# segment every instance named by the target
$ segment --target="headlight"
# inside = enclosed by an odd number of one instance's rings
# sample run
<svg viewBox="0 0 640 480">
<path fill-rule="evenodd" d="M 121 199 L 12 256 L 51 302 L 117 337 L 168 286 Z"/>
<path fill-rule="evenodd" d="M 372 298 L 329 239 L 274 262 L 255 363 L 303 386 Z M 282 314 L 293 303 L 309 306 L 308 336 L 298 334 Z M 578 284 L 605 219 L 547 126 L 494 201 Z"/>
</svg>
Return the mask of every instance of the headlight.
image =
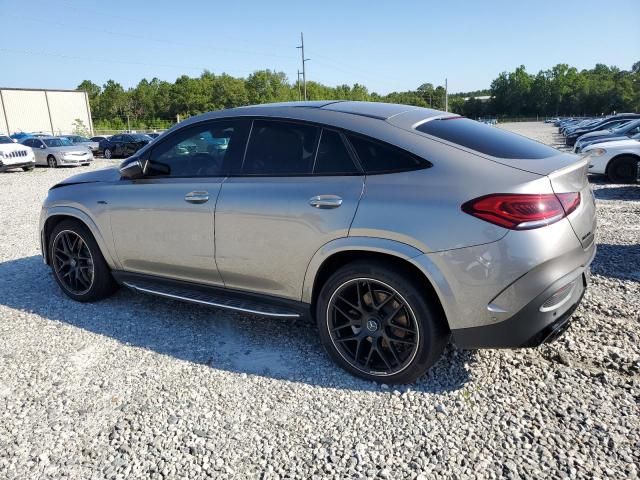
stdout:
<svg viewBox="0 0 640 480">
<path fill-rule="evenodd" d="M 601 156 L 605 154 L 606 152 L 606 150 L 602 148 L 597 148 L 593 149 L 588 151 L 588 152 L 590 156 L 595 157 Z"/>
</svg>

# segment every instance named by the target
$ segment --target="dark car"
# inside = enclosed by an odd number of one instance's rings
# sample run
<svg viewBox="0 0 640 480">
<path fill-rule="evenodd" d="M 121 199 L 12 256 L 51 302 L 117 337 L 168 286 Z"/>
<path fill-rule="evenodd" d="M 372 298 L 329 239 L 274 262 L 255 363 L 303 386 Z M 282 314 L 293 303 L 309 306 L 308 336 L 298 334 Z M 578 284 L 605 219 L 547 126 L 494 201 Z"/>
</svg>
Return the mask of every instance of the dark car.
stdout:
<svg viewBox="0 0 640 480">
<path fill-rule="evenodd" d="M 100 141 L 99 146 L 99 152 L 103 154 L 106 159 L 110 159 L 116 157 L 127 157 L 133 154 L 152 141 L 152 138 L 143 134 L 117 134 L 107 139 Z"/>
<path fill-rule="evenodd" d="M 600 130 L 582 135 L 576 142 L 574 148 L 574 153 L 579 153 L 586 147 L 592 144 L 607 141 L 612 138 L 617 140 L 624 139 L 627 137 L 632 137 L 640 132 L 640 119 L 636 120 L 632 120 L 617 127 Z"/>
<path fill-rule="evenodd" d="M 640 119 L 640 114 L 619 114 L 583 128 L 576 129 L 567 134 L 565 140 L 566 145 L 571 146 L 575 145 L 578 138 L 587 133 L 590 133 L 596 131 L 615 128 L 631 120 Z"/>
</svg>

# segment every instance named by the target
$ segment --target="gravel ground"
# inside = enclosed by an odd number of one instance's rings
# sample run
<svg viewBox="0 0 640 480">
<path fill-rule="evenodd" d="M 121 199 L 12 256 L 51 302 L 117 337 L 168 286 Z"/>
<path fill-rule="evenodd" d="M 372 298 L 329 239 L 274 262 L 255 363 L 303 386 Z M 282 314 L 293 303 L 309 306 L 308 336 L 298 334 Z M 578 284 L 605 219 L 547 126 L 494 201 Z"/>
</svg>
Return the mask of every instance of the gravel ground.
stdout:
<svg viewBox="0 0 640 480">
<path fill-rule="evenodd" d="M 36 233 L 40 204 L 50 185 L 81 170 L 39 170 L 0 175 L 0 479 L 63 478 L 393 478 L 472 477 L 637 478 L 640 455 L 640 186 L 611 185 L 594 180 L 599 219 L 599 250 L 593 266 L 593 282 L 567 333 L 556 343 L 533 350 L 464 352 L 449 347 L 441 361 L 417 384 L 394 388 L 358 380 L 335 367 L 322 352 L 315 330 L 306 323 L 255 318 L 138 295 L 122 290 L 109 300 L 94 304 L 79 304 L 65 298 L 40 260 Z M 552 126 L 528 123 L 502 126 L 550 143 L 555 141 Z M 98 160 L 90 169 L 108 164 Z"/>
</svg>

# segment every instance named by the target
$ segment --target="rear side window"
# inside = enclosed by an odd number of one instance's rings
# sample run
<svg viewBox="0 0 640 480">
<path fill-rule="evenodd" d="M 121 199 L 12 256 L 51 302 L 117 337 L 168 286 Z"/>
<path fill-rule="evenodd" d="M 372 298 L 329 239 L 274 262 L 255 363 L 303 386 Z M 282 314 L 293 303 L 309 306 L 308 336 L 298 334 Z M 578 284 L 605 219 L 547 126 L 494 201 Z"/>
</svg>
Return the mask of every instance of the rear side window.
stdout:
<svg viewBox="0 0 640 480">
<path fill-rule="evenodd" d="M 426 168 L 432 165 L 430 163 L 405 151 L 393 146 L 354 135 L 349 135 L 348 138 L 354 148 L 361 163 L 364 169 L 367 174 L 375 174 L 388 173 Z"/>
<path fill-rule="evenodd" d="M 253 126 L 243 166 L 242 173 L 246 175 L 278 176 L 297 175 L 307 175 L 312 173 L 313 165 L 320 131 L 319 127 L 295 123 L 263 120 L 255 120 Z"/>
<path fill-rule="evenodd" d="M 341 175 L 356 174 L 360 173 L 346 147 L 339 133 L 331 130 L 323 130 L 321 136 L 314 168 L 313 173 L 317 175 Z"/>
<path fill-rule="evenodd" d="M 447 118 L 432 120 L 419 125 L 416 130 L 442 139 L 476 151 L 484 154 L 500 158 L 514 158 L 539 159 L 558 155 L 558 151 L 541 143 L 526 138 L 516 134 L 463 117 L 451 117 Z"/>
</svg>

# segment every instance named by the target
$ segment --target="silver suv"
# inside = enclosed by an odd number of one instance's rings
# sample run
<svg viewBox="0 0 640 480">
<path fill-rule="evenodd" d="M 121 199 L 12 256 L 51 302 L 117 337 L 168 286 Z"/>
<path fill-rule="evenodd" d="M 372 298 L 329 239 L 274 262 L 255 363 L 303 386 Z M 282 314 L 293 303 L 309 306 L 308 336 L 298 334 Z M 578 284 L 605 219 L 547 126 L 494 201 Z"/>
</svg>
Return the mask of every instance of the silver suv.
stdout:
<svg viewBox="0 0 640 480">
<path fill-rule="evenodd" d="M 588 159 L 560 152 L 543 144 L 449 113 L 395 104 L 325 101 L 252 106 L 209 113 L 182 122 L 117 167 L 75 175 L 52 187 L 43 206 L 40 227 L 43 256 L 65 294 L 78 301 L 95 301 L 110 295 L 119 284 L 143 293 L 267 317 L 292 318 L 310 316 L 316 320 L 321 341 L 332 358 L 345 369 L 364 378 L 391 383 L 411 382 L 427 371 L 451 339 L 461 348 L 504 348 L 536 346 L 563 333 L 587 286 L 589 265 L 595 253 L 595 204 L 587 179 Z"/>
</svg>

